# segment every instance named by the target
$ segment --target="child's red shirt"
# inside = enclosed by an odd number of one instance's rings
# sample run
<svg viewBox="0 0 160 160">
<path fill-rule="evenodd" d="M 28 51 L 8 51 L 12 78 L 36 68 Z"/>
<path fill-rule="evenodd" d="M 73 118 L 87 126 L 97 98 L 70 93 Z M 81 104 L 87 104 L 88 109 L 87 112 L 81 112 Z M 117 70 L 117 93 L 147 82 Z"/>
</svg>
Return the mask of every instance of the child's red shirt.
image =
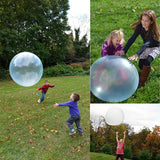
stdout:
<svg viewBox="0 0 160 160">
<path fill-rule="evenodd" d="M 50 86 L 51 88 L 55 86 L 53 85 L 51 85 L 47 84 L 49 85 L 44 84 L 42 87 L 38 88 L 38 90 L 42 90 L 45 94 Z"/>
</svg>

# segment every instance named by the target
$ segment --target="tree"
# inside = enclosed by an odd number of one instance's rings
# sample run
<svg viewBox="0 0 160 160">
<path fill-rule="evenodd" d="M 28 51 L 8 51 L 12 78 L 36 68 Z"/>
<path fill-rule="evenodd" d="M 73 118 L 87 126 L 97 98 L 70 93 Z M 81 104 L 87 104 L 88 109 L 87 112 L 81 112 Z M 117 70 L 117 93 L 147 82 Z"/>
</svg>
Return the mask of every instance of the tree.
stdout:
<svg viewBox="0 0 160 160">
<path fill-rule="evenodd" d="M 156 126 L 153 128 L 153 132 L 151 132 L 151 133 L 147 135 L 146 140 L 146 144 L 145 142 L 144 147 L 146 147 L 152 154 L 153 152 L 153 156 L 154 158 L 156 154 L 159 153 L 160 155 L 160 126 Z"/>
<path fill-rule="evenodd" d="M 73 44 L 75 51 L 75 57 L 78 58 L 89 58 L 88 54 L 89 55 L 90 44 L 87 42 L 87 34 L 85 34 L 80 40 L 80 28 L 74 30 L 75 32 L 75 38 L 73 38 Z"/>
<path fill-rule="evenodd" d="M 0 3 L 0 50 L 1 52 L 0 57 L 0 61 L 2 66 L 7 69 L 8 68 L 8 64 L 13 56 L 18 53 L 22 51 L 29 51 L 34 53 L 39 56 L 42 61 L 44 66 L 48 66 L 53 65 L 64 60 L 67 53 L 68 35 L 66 32 L 70 29 L 67 23 L 67 13 L 69 6 L 68 0 L 39 0 L 35 1 L 29 0 L 19 0 L 15 1 L 11 0 L 1 0 Z"/>
</svg>

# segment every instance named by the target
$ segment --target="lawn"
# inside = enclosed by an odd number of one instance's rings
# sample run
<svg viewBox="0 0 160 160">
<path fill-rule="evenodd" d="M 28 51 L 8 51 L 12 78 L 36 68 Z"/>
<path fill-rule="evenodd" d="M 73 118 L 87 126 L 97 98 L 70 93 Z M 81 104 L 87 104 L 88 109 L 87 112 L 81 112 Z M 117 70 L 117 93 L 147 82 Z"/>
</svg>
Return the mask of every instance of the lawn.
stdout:
<svg viewBox="0 0 160 160">
<path fill-rule="evenodd" d="M 118 29 L 122 28 L 123 29 L 125 41 L 124 46 L 133 33 L 133 31 L 131 28 L 131 24 L 132 24 L 138 20 L 141 13 L 142 12 L 149 9 L 154 10 L 156 14 L 157 18 L 157 22 L 160 28 L 160 9 L 159 11 L 160 5 L 160 1 L 158 0 L 154 0 L 152 1 L 148 0 L 144 1 L 136 0 L 125 0 L 120 2 L 119 0 L 107 0 L 109 1 L 101 0 L 91 0 L 91 56 L 91 64 L 101 57 L 100 53 L 102 45 L 109 34 L 112 30 Z M 152 70 L 147 81 L 147 86 L 144 88 L 139 89 L 128 99 L 122 102 L 123 103 L 159 103 L 159 99 L 160 95 L 159 91 L 160 89 L 160 83 L 159 79 L 160 75 L 160 57 L 157 58 L 157 59 L 152 62 Z M 135 54 L 143 44 L 141 37 L 139 36 L 138 38 L 128 51 L 126 56 L 124 57 L 127 58 Z M 91 102 L 95 103 L 96 102 L 104 102 L 97 98 L 93 96 L 92 95 Z M 136 67 L 138 71 L 139 73 L 140 71 L 138 66 L 138 62 L 132 61 Z"/>
<path fill-rule="evenodd" d="M 115 160 L 115 156 L 102 153 L 98 153 L 90 152 L 90 160 Z M 130 159 L 126 159 L 126 158 L 123 160 L 128 160 Z"/>
<path fill-rule="evenodd" d="M 69 77 L 45 78 L 41 79 L 39 83 L 31 87 L 22 87 L 18 85 L 12 81 L 4 82 L 0 82 L 0 126 L 0 159 L 11 160 L 54 160 L 64 160 L 69 159 L 84 160 L 89 159 L 89 148 L 90 144 L 89 137 L 89 128 L 90 123 L 89 116 L 89 76 L 77 76 L 75 77 Z M 84 132 L 84 138 L 77 133 L 74 137 L 68 135 L 69 131 L 67 126 L 66 121 L 69 117 L 68 107 L 63 107 L 53 108 L 53 105 L 55 102 L 60 103 L 68 101 L 70 96 L 72 92 L 76 92 L 80 94 L 81 98 L 79 102 L 79 108 L 81 115 L 81 125 Z M 55 88 L 49 88 L 44 102 L 40 104 L 37 103 L 38 98 L 42 95 L 37 96 L 37 91 L 36 89 L 40 87 L 44 84 L 45 80 L 49 80 L 49 84 L 55 84 Z"/>
</svg>

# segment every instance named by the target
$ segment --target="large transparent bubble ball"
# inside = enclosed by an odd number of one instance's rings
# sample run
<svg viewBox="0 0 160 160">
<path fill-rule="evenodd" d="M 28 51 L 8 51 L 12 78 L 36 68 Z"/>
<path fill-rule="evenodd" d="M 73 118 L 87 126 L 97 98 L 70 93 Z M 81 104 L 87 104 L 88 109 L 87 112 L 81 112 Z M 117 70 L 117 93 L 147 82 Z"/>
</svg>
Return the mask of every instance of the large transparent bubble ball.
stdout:
<svg viewBox="0 0 160 160">
<path fill-rule="evenodd" d="M 39 57 L 32 53 L 28 52 L 22 52 L 14 56 L 10 63 L 9 67 L 9 71 L 12 78 L 16 83 L 22 86 L 27 87 L 35 85 L 41 78 L 43 73 L 43 66 L 41 60 L 40 61 Z"/>
<path fill-rule="evenodd" d="M 113 126 L 118 125 L 122 123 L 123 123 L 124 117 L 124 113 L 122 109 L 120 108 L 113 107 L 108 109 L 106 114 L 105 117 L 106 123 Z"/>
<path fill-rule="evenodd" d="M 117 56 L 106 56 L 99 59 L 95 62 L 93 64 L 91 67 L 91 82 L 90 89 L 93 94 L 98 98 L 104 101 L 111 102 L 118 102 L 123 101 L 129 98 L 136 90 L 138 86 L 139 80 L 139 76 L 136 67 L 128 60 L 124 58 Z"/>
</svg>

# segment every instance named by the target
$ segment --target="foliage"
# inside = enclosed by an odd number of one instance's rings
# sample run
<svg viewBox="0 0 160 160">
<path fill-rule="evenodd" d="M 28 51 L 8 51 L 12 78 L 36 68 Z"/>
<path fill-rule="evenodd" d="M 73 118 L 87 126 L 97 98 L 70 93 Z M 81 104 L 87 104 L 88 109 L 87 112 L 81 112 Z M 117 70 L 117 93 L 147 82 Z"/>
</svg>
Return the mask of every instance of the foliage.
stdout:
<svg viewBox="0 0 160 160">
<path fill-rule="evenodd" d="M 73 38 L 73 44 L 75 51 L 75 56 L 76 58 L 87 57 L 89 54 L 90 44 L 87 43 L 87 34 L 85 34 L 80 40 L 80 28 L 74 30 L 75 32 L 75 38 Z"/>
<path fill-rule="evenodd" d="M 95 145 L 92 141 L 90 144 L 90 152 L 95 152 L 96 150 L 95 149 Z"/>
<path fill-rule="evenodd" d="M 39 56 L 43 63 L 44 67 L 51 65 L 55 65 L 55 64 L 64 60 L 67 53 L 68 38 L 70 38 L 66 32 L 70 29 L 67 23 L 67 13 L 69 6 L 68 0 L 59 0 L 61 1 L 53 0 L 47 0 L 49 1 L 41 0 L 34 1 L 30 0 L 27 1 L 23 0 L 14 1 L 6 0 L 1 0 L 0 3 L 0 52 L 1 52 L 0 57 L 0 63 L 3 68 L 7 69 L 10 61 L 13 56 L 18 53 L 23 51 L 27 51 L 32 52 L 38 56 Z"/>
<path fill-rule="evenodd" d="M 131 159 L 132 157 L 132 151 L 131 146 L 125 145 L 124 152 L 124 157 L 127 158 Z"/>
<path fill-rule="evenodd" d="M 91 3 L 91 64 L 101 57 L 100 53 L 102 45 L 109 34 L 112 30 L 118 29 L 122 28 L 123 29 L 125 41 L 124 46 L 133 33 L 133 31 L 131 28 L 131 24 L 132 24 L 138 20 L 141 12 L 145 10 L 151 9 L 155 11 L 157 18 L 157 22 L 159 22 L 160 20 L 160 9 L 159 11 L 160 5 L 159 0 L 151 0 L 153 1 L 148 0 L 144 1 L 136 0 L 137 1 L 132 0 L 128 1 L 129 0 L 124 0 L 119 3 L 119 0 L 108 0 L 106 4 L 105 0 L 98 1 L 96 0 L 92 0 Z M 159 57 L 152 62 L 152 67 L 154 71 L 152 70 L 147 80 L 147 86 L 143 88 L 139 89 L 128 99 L 120 103 L 159 103 L 159 96 L 160 98 L 159 89 L 160 83 L 159 79 L 160 75 L 160 69 L 159 62 L 160 64 L 160 59 Z M 138 38 L 132 46 L 128 51 L 126 56 L 124 57 L 127 58 L 135 54 L 143 44 L 141 37 L 139 36 Z M 100 100 L 93 95 L 92 94 L 91 101 L 93 103 L 107 103 L 101 100 Z M 132 61 L 132 62 L 136 67 L 139 72 L 140 72 L 138 65 L 138 62 Z"/>
<path fill-rule="evenodd" d="M 67 76 L 80 75 L 85 74 L 83 75 L 88 75 L 88 72 L 86 72 L 79 66 L 74 66 L 62 64 L 57 64 L 56 66 L 45 68 L 47 69 L 44 69 L 43 77 L 50 77 L 63 76 Z"/>
<path fill-rule="evenodd" d="M 160 154 L 157 154 L 155 160 L 160 160 Z"/>
<path fill-rule="evenodd" d="M 124 150 L 124 156 L 127 158 L 132 158 L 136 160 L 139 156 L 139 153 L 143 150 L 144 146 L 151 154 L 153 160 L 159 152 L 159 148 L 160 144 L 159 139 L 159 128 L 160 126 L 157 126 L 153 127 L 153 131 L 151 132 L 148 128 L 144 127 L 140 132 L 136 133 L 134 132 L 132 127 L 128 124 L 121 124 L 117 126 L 111 126 L 106 123 L 103 119 L 103 116 L 101 121 L 98 125 L 96 121 L 95 124 L 91 121 L 90 132 L 90 141 L 95 144 L 95 152 L 100 152 L 103 147 L 106 143 L 109 143 L 112 147 L 112 153 L 115 154 L 116 154 L 116 149 L 117 145 L 116 138 L 116 132 L 118 132 L 119 138 L 119 139 L 123 138 L 123 133 L 126 129 L 126 134 Z M 98 128 L 102 126 L 103 123 L 103 131 L 100 131 Z M 96 128 L 92 127 L 96 124 Z"/>
<path fill-rule="evenodd" d="M 151 132 L 151 133 L 147 135 L 146 140 L 146 144 L 145 142 L 144 147 L 146 147 L 153 155 L 154 158 L 156 154 L 159 153 L 160 155 L 160 126 L 155 126 L 153 132 Z"/>
<path fill-rule="evenodd" d="M 108 143 L 107 143 L 103 145 L 100 150 L 104 153 L 109 154 L 111 155 L 112 153 L 112 146 Z"/>
<path fill-rule="evenodd" d="M 89 91 L 89 77 L 85 76 L 86 77 L 80 76 L 82 77 L 68 77 L 46 78 L 42 79 L 35 85 L 31 87 L 23 87 L 18 85 L 12 81 L 8 82 L 0 82 L 0 94 L 1 92 L 0 101 L 0 124 L 1 128 L 0 133 L 0 159 L 11 160 L 43 160 L 74 159 L 78 160 L 80 156 L 82 160 L 89 160 L 89 148 L 90 144 L 89 135 Z M 81 125 L 84 132 L 84 137 L 80 136 L 77 132 L 76 137 L 68 136 L 69 130 L 67 126 L 66 121 L 69 117 L 69 112 L 68 107 L 63 107 L 53 108 L 53 103 L 62 103 L 68 101 L 71 93 L 75 91 L 80 94 L 81 98 L 78 103 L 81 116 Z M 37 88 L 41 87 L 44 84 L 45 80 L 48 80 L 50 84 L 55 84 L 55 87 L 48 90 L 44 101 L 43 103 L 39 104 L 37 102 L 41 95 L 37 97 Z"/>
<path fill-rule="evenodd" d="M 139 156 L 139 160 L 150 160 L 152 156 L 152 154 L 145 148 L 140 152 L 138 158 Z"/>
<path fill-rule="evenodd" d="M 0 67 L 0 80 L 9 80 L 10 78 L 9 71 L 4 69 Z"/>
</svg>

